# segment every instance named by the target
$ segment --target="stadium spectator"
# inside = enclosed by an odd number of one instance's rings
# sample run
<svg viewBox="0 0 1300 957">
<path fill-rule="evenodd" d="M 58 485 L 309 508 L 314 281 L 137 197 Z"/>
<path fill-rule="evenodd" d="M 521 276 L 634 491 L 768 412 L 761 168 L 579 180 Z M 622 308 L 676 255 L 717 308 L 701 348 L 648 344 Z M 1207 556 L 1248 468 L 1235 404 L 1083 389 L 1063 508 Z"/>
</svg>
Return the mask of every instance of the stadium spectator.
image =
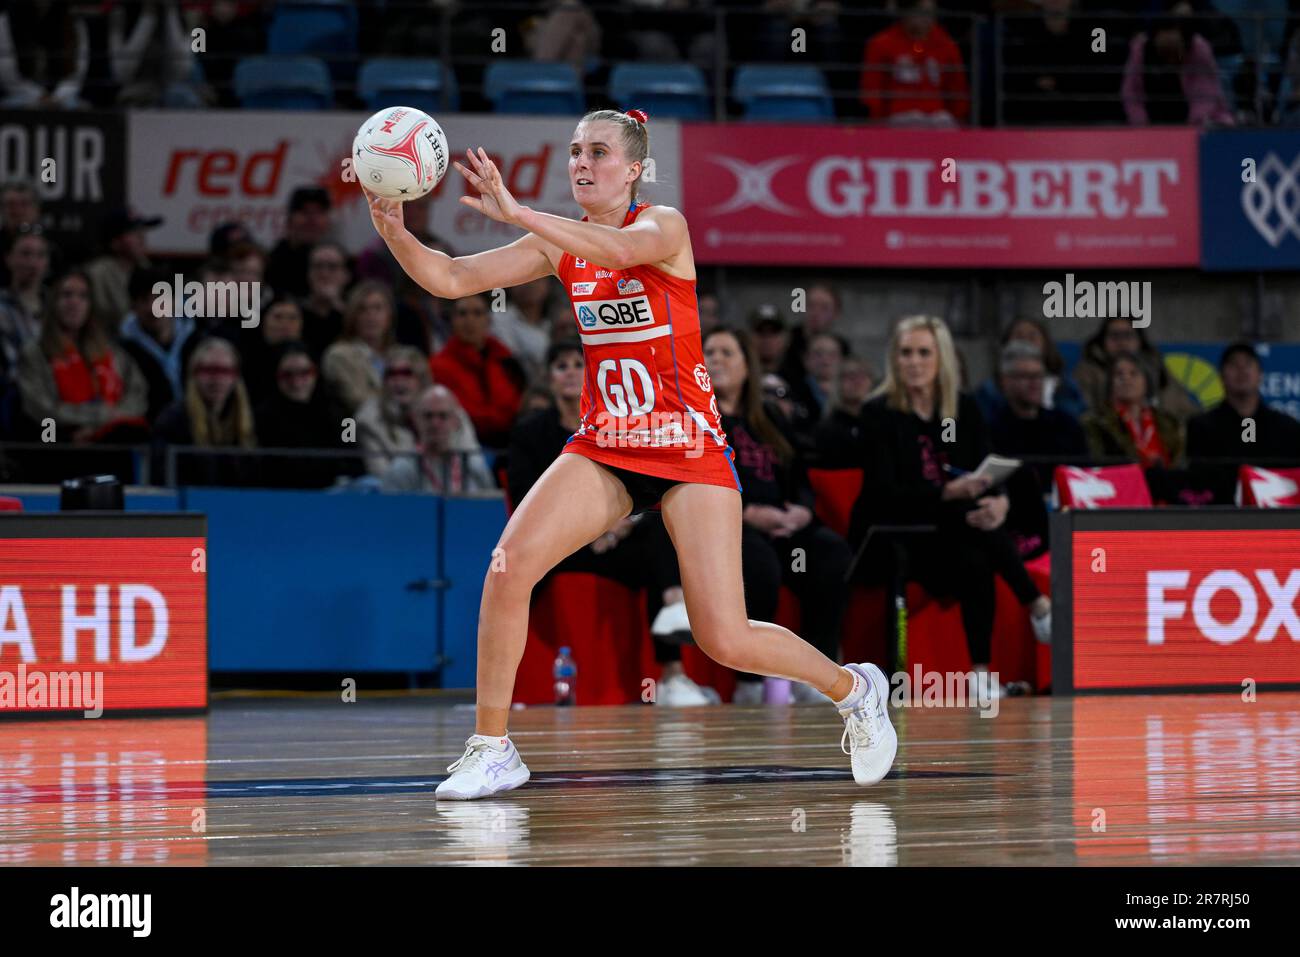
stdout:
<svg viewBox="0 0 1300 957">
<path fill-rule="evenodd" d="M 41 209 L 34 189 L 28 182 L 8 182 L 0 187 L 0 250 L 10 250 L 14 241 L 20 234 L 35 233 L 45 234 L 41 221 Z M 51 275 L 61 274 L 59 251 L 53 244 L 52 237 L 47 235 L 47 254 L 50 258 L 49 270 Z M 7 286 L 11 280 L 4 257 L 0 257 L 0 287 Z"/>
<path fill-rule="evenodd" d="M 103 229 L 103 238 L 106 251 L 86 266 L 86 273 L 90 280 L 95 314 L 102 327 L 115 335 L 131 306 L 129 283 L 131 273 L 137 269 L 148 269 L 152 264 L 147 253 L 146 230 L 159 226 L 162 222 L 161 217 L 142 217 L 124 208 L 117 208 L 106 217 Z"/>
<path fill-rule="evenodd" d="M 242 244 L 254 242 L 252 236 L 242 223 L 234 221 L 227 221 L 218 226 L 209 234 L 208 251 L 208 256 L 218 258 L 229 258 L 231 249 Z"/>
<path fill-rule="evenodd" d="M 806 418 L 802 420 L 797 416 L 793 424 L 797 431 L 813 432 L 835 403 L 840 365 L 849 352 L 848 344 L 837 335 L 830 333 L 818 333 L 811 336 L 804 354 L 803 374 L 790 382 L 794 401 L 806 409 Z"/>
<path fill-rule="evenodd" d="M 1225 392 L 1223 401 L 1210 410 L 1191 419 L 1187 427 L 1187 455 L 1190 465 L 1206 476 L 1217 504 L 1232 504 L 1239 465 L 1247 464 L 1270 466 L 1294 466 L 1300 463 L 1300 421 L 1264 403 L 1260 392 L 1262 369 L 1259 356 L 1251 342 L 1240 341 L 1229 344 L 1220 357 L 1219 369 Z"/>
<path fill-rule="evenodd" d="M 317 356 L 322 356 L 328 347 L 337 340 L 342 333 L 346 291 L 351 281 L 347 251 L 339 244 L 328 240 L 313 247 L 308 257 L 308 294 L 302 305 L 304 323 L 303 340 Z"/>
<path fill-rule="evenodd" d="M 706 334 L 718 326 L 722 321 L 720 300 L 716 293 L 709 291 L 699 292 L 697 289 L 697 301 L 701 335 Z"/>
<path fill-rule="evenodd" d="M 1161 467 L 1167 469 L 1180 464 L 1184 449 L 1183 424 L 1166 411 L 1153 405 L 1153 377 L 1142 357 L 1134 352 L 1123 352 L 1111 356 L 1107 379 L 1106 390 L 1109 401 L 1103 406 L 1085 414 L 1081 421 L 1092 456 L 1099 458 L 1124 458 L 1138 463 L 1147 469 Z"/>
<path fill-rule="evenodd" d="M 904 556 L 902 574 L 936 596 L 954 596 L 958 599 L 980 695 L 1000 693 L 987 676 L 995 606 L 994 573 L 1000 574 L 1029 612 L 1039 642 L 1050 637 L 1050 599 L 1041 594 L 1025 569 L 1015 541 L 1004 526 L 1011 506 L 1007 495 L 973 474 L 991 449 L 987 430 L 974 398 L 960 390 L 956 351 L 948 326 L 936 317 L 912 316 L 899 321 L 890 340 L 885 378 L 863 409 L 862 458 L 867 464 L 862 491 L 852 512 L 850 541 L 859 547 L 872 525 L 934 524 L 936 533 L 896 539 Z M 893 550 L 884 537 L 874 537 L 856 568 L 855 577 L 872 582 L 888 580 L 895 574 Z"/>
<path fill-rule="evenodd" d="M 196 62 L 191 34 L 185 23 L 177 0 L 156 0 L 139 4 L 115 4 L 107 13 L 108 45 L 112 77 L 119 87 L 117 101 L 120 106 L 135 107 L 202 108 L 206 102 L 194 78 Z"/>
<path fill-rule="evenodd" d="M 815 463 L 817 467 L 833 469 L 863 467 L 868 463 L 861 460 L 861 416 L 863 407 L 874 386 L 874 376 L 867 362 L 858 356 L 846 355 L 840 363 L 838 383 L 833 404 L 827 416 L 819 423 L 815 435 Z"/>
<path fill-rule="evenodd" d="M 430 359 L 430 369 L 435 382 L 446 385 L 454 393 L 473 423 L 480 443 L 485 447 L 499 449 L 506 445 L 525 388 L 525 376 L 521 366 L 501 342 L 489 334 L 490 315 L 486 295 L 478 294 L 457 299 L 453 305 L 451 323 L 452 335 L 444 348 Z"/>
<path fill-rule="evenodd" d="M 88 106 L 81 94 L 91 60 L 90 38 L 82 5 L 64 0 L 48 0 L 40 3 L 10 3 L 0 15 L 0 107 L 15 108 L 76 109 Z"/>
<path fill-rule="evenodd" d="M 780 375 L 773 373 L 763 373 L 761 380 L 761 385 L 764 401 L 774 404 L 780 411 L 783 418 L 788 422 L 794 422 L 797 410 L 792 399 L 789 386 Z"/>
<path fill-rule="evenodd" d="M 272 249 L 266 265 L 265 280 L 277 294 L 288 293 L 301 298 L 307 296 L 309 291 L 308 276 L 309 254 L 314 247 L 328 238 L 331 230 L 331 202 L 327 190 L 317 186 L 303 186 L 294 190 L 289 201 L 285 235 Z"/>
<path fill-rule="evenodd" d="M 545 361 L 552 325 L 551 294 L 556 288 L 554 278 L 547 276 L 509 288 L 508 302 L 504 311 L 492 313 L 490 330 L 492 335 L 501 342 L 522 365 L 529 381 L 535 381 L 545 376 Z M 563 311 L 566 317 L 572 316 L 567 307 Z"/>
<path fill-rule="evenodd" d="M 199 25 L 205 30 L 208 51 L 220 51 L 218 55 L 205 57 L 203 65 L 205 79 L 216 95 L 219 107 L 233 108 L 239 105 L 233 91 L 232 78 L 235 65 L 242 57 L 263 54 L 268 49 L 263 4 L 241 2 L 237 0 L 212 0 L 201 5 Z"/>
<path fill-rule="evenodd" d="M 186 345 L 195 328 L 194 318 L 182 314 L 176 317 L 171 289 L 172 277 L 159 269 L 141 269 L 133 272 L 128 286 L 132 308 L 121 325 L 119 337 L 123 349 L 137 364 L 147 384 L 147 420 L 152 424 L 161 412 L 180 398 L 183 391 L 182 377 Z M 159 282 L 167 287 L 168 293 L 157 297 L 153 291 Z"/>
<path fill-rule="evenodd" d="M 581 0 L 552 0 L 544 14 L 530 18 L 523 31 L 524 44 L 529 57 L 535 61 L 568 63 L 583 73 L 590 59 L 599 58 L 602 42 L 602 29 L 593 14 Z"/>
<path fill-rule="evenodd" d="M 1011 457 L 1029 456 L 1079 460 L 1088 455 L 1088 445 L 1082 429 L 1076 418 L 1059 409 L 1048 408 L 1043 403 L 1043 382 L 1047 375 L 1047 367 L 1042 352 L 1028 340 L 1012 338 L 1003 347 L 998 364 L 999 393 L 1001 401 L 995 405 L 987 423 L 992 451 Z M 1031 464 L 1042 489 L 1049 490 L 1056 461 Z M 1083 464 L 1077 460 L 1069 464 Z"/>
<path fill-rule="evenodd" d="M 1169 17 L 1159 20 L 1151 31 L 1140 32 L 1132 38 L 1121 90 L 1128 122 L 1136 127 L 1151 124 L 1234 125 L 1234 117 L 1223 90 L 1214 51 L 1208 41 L 1192 29 L 1192 5 L 1186 0 L 1177 0 L 1168 5 Z"/>
<path fill-rule="evenodd" d="M 802 636 L 833 659 L 838 655 L 841 622 L 848 595 L 842 583 L 852 555 L 845 541 L 814 518 L 813 497 L 804 462 L 796 450 L 791 427 L 775 406 L 765 401 L 752 339 L 743 329 L 718 328 L 704 338 L 704 354 L 725 433 L 734 453 L 734 465 L 742 487 L 742 564 L 748 617 L 762 621 L 774 621 L 781 584 L 788 586 L 800 600 Z M 733 700 L 739 703 L 757 703 L 762 697 L 762 678 L 741 673 Z M 820 692 L 798 684 L 794 690 L 796 702 L 818 700 Z M 815 574 L 801 573 L 795 550 L 806 559 L 806 569 L 817 569 Z"/>
<path fill-rule="evenodd" d="M 209 337 L 200 341 L 189 358 L 183 397 L 160 414 L 154 425 L 155 453 L 154 474 L 163 477 L 170 484 L 221 486 L 256 485 L 257 465 L 250 455 L 239 453 L 257 446 L 253 410 L 240 375 L 239 355 L 231 341 L 220 337 Z M 176 455 L 176 473 L 170 477 L 166 471 L 164 451 L 168 445 L 184 447 Z"/>
<path fill-rule="evenodd" d="M 1057 409 L 1076 419 L 1088 409 L 1080 389 L 1064 370 L 1064 361 L 1045 323 L 1040 319 L 1021 318 L 1012 321 L 1003 332 L 999 345 L 1002 350 L 1011 342 L 1025 342 L 1032 346 L 1040 355 L 1044 364 L 1044 374 L 1041 381 L 1042 391 L 1038 404 L 1047 409 Z M 986 422 L 991 422 L 1005 407 L 1004 389 L 996 373 L 983 382 L 975 394 Z"/>
<path fill-rule="evenodd" d="M 368 399 L 381 393 L 384 354 L 394 343 L 393 328 L 394 308 L 392 296 L 388 288 L 376 282 L 366 281 L 356 285 L 348 295 L 340 338 L 325 351 L 321 365 L 324 376 L 350 416 Z"/>
<path fill-rule="evenodd" d="M 1130 319 L 1110 318 L 1102 321 L 1096 333 L 1085 342 L 1080 360 L 1074 369 L 1074 378 L 1091 411 L 1103 410 L 1109 407 L 1108 371 L 1111 358 L 1115 355 L 1134 351 L 1142 357 L 1149 372 L 1155 376 L 1155 404 L 1182 423 L 1200 411 L 1199 403 L 1167 370 L 1161 353 L 1147 338 L 1144 329 L 1134 327 Z"/>
<path fill-rule="evenodd" d="M 395 345 L 386 352 L 382 391 L 380 395 L 367 399 L 356 412 L 357 440 L 365 456 L 366 468 L 371 475 L 382 477 L 398 455 L 414 452 L 417 448 L 412 409 L 415 402 L 431 385 L 427 358 L 411 346 Z"/>
<path fill-rule="evenodd" d="M 90 297 L 90 281 L 84 272 L 72 269 L 53 284 L 50 309 L 38 337 L 27 341 L 18 360 L 17 384 L 25 415 L 43 429 L 47 419 L 54 421 L 56 441 L 83 444 L 107 439 L 117 424 L 137 423 L 143 426 L 147 403 L 147 385 L 136 363 L 114 343 L 93 314 Z"/>
<path fill-rule="evenodd" d="M 812 336 L 824 333 L 838 333 L 842 314 L 842 299 L 837 289 L 825 283 L 816 283 L 807 287 L 804 320 L 790 330 L 785 357 L 779 372 L 788 384 L 795 389 L 805 373 L 804 362 L 806 349 Z"/>
<path fill-rule="evenodd" d="M 246 340 L 247 330 L 243 325 L 243 318 L 235 315 L 220 315 L 230 309 L 216 309 L 210 316 L 205 308 L 203 314 L 193 317 L 195 321 L 194 331 L 188 338 L 182 350 L 182 382 L 186 382 L 192 354 L 195 348 L 206 339 L 214 336 L 226 339 L 238 348 Z M 202 263 L 199 269 L 199 281 L 206 288 L 232 288 L 226 285 L 235 282 L 229 261 L 218 258 L 210 258 Z M 259 298 L 259 306 L 265 302 L 266 298 Z"/>
<path fill-rule="evenodd" d="M 690 638 L 677 562 L 659 512 L 651 510 L 635 518 L 624 518 L 599 539 L 573 553 L 548 573 L 584 572 L 617 581 L 630 588 L 646 588 L 647 620 L 651 624 L 655 657 L 662 670 L 656 690 L 655 703 L 667 706 L 703 705 L 712 702 L 705 692 L 685 675 L 681 662 L 680 645 Z M 583 354 L 579 343 L 570 339 L 553 343 L 546 352 L 547 388 L 552 399 L 541 409 L 521 416 L 512 431 L 508 449 L 507 500 L 517 507 L 579 426 L 584 374 Z"/>
<path fill-rule="evenodd" d="M 952 37 L 935 21 L 935 0 L 900 0 L 901 16 L 894 25 L 870 38 L 866 45 L 860 87 L 860 101 L 868 107 L 872 118 L 898 125 L 952 126 L 964 122 L 969 117 L 970 105 L 964 63 L 959 49 Z"/>
<path fill-rule="evenodd" d="M 429 387 L 415 403 L 413 415 L 418 441 L 419 457 L 398 457 L 382 477 L 382 487 L 389 491 L 423 491 L 441 494 L 462 494 L 489 491 L 497 487 L 485 461 L 466 414 L 451 391 L 443 385 L 436 384 Z"/>
<path fill-rule="evenodd" d="M 256 406 L 276 390 L 278 353 L 285 344 L 295 342 L 302 343 L 304 323 L 301 307 L 292 297 L 283 296 L 261 304 L 260 322 L 254 327 L 241 328 L 237 343 L 240 352 L 244 383 L 251 402 Z M 261 427 L 260 420 L 256 425 L 260 437 Z"/>
<path fill-rule="evenodd" d="M 268 291 L 265 287 L 270 285 L 264 280 L 267 263 L 267 253 L 257 244 L 250 240 L 232 245 L 228 251 L 227 259 L 230 265 L 232 276 L 236 282 L 248 284 L 262 284 L 264 293 Z M 273 288 L 269 290 L 274 295 Z"/>
<path fill-rule="evenodd" d="M 1041 17 L 1011 17 L 1004 20 L 1005 37 L 1003 49 L 1004 116 L 1008 123 L 1058 125 L 1067 120 L 1074 123 L 1118 123 L 1121 117 L 1113 96 L 1113 80 L 1098 61 L 1106 56 L 1093 51 L 1092 29 L 1096 26 L 1093 17 L 1084 17 L 1075 12 L 1073 0 L 1041 0 Z"/>
<path fill-rule="evenodd" d="M 277 346 L 274 353 L 275 390 L 254 409 L 254 421 L 260 447 L 270 449 L 342 450 L 350 447 L 344 440 L 344 413 L 320 383 L 315 361 L 302 342 L 286 341 Z M 360 470 L 341 456 L 290 456 L 271 454 L 261 458 L 262 485 L 284 488 L 320 488 L 332 485 L 340 475 Z"/>
<path fill-rule="evenodd" d="M 40 231 L 29 228 L 4 237 L 3 260 L 8 278 L 0 294 L 0 396 L 6 394 L 19 356 L 26 343 L 38 337 L 40 333 L 46 293 L 45 283 L 50 267 L 49 244 Z"/>
<path fill-rule="evenodd" d="M 758 368 L 765 373 L 780 374 L 784 368 L 789 339 L 785 318 L 778 307 L 770 304 L 761 304 L 751 313 L 750 322 L 755 345 Z M 706 335 L 709 330 L 702 330 L 702 335 Z M 717 328 L 716 322 L 712 328 Z"/>
</svg>

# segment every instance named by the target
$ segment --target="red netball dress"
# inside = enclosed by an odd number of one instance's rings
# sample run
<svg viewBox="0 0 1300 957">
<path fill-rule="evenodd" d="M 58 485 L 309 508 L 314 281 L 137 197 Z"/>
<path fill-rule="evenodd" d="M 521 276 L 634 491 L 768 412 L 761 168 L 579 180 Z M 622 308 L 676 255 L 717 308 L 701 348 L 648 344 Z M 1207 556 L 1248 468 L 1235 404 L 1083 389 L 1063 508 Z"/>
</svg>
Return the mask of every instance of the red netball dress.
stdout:
<svg viewBox="0 0 1300 957">
<path fill-rule="evenodd" d="M 562 452 L 578 453 L 603 464 L 666 479 L 741 488 L 703 357 L 695 284 L 647 264 L 615 271 L 565 253 L 560 260 L 557 272 L 571 301 L 583 348 L 585 369 L 580 425 Z M 628 226 L 651 204 L 632 202 L 622 225 Z"/>
</svg>

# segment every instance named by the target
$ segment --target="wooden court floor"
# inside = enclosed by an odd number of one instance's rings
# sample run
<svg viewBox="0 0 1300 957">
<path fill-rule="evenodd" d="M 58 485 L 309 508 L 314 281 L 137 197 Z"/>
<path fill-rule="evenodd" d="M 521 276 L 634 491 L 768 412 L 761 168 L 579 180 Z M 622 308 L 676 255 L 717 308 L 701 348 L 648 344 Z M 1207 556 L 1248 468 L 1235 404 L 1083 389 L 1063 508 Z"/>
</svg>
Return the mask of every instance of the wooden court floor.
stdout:
<svg viewBox="0 0 1300 957">
<path fill-rule="evenodd" d="M 902 743 L 892 775 L 873 788 L 855 786 L 839 746 L 841 723 L 830 706 L 530 709 L 513 714 L 512 733 L 534 775 L 527 787 L 485 802 L 436 802 L 432 791 L 461 750 L 474 712 L 430 697 L 366 698 L 355 704 L 309 697 L 218 700 L 208 716 L 187 718 L 0 722 L 0 864 L 349 865 L 363 864 L 748 865 L 1294 864 L 1300 861 L 1300 694 L 1263 694 L 1252 704 L 1228 695 L 1010 699 L 990 718 L 973 709 L 913 708 L 893 711 Z"/>
</svg>

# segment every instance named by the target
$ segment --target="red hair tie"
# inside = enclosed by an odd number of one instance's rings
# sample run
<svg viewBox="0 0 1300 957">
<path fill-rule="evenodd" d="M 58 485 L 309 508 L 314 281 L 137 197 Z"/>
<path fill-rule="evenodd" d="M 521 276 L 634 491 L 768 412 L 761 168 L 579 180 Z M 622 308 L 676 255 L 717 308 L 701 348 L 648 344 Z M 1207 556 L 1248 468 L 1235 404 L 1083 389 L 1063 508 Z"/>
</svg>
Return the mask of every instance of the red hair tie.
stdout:
<svg viewBox="0 0 1300 957">
<path fill-rule="evenodd" d="M 626 110 L 626 114 L 643 125 L 647 123 L 648 119 L 648 115 L 642 110 L 638 109 Z"/>
</svg>

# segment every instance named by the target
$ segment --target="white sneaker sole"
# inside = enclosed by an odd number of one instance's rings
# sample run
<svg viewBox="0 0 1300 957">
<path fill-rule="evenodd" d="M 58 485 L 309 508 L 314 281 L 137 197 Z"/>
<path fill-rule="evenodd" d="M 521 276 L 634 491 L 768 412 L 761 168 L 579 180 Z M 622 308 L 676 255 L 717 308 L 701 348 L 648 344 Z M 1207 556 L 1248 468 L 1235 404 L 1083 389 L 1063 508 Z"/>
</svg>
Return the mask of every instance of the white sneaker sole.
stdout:
<svg viewBox="0 0 1300 957">
<path fill-rule="evenodd" d="M 449 789 L 450 779 L 441 783 L 434 792 L 437 800 L 474 800 L 520 787 L 530 779 L 530 771 L 522 762 L 519 767 L 505 774 L 495 782 L 480 787 L 471 792 L 459 791 L 453 787 Z"/>
</svg>

